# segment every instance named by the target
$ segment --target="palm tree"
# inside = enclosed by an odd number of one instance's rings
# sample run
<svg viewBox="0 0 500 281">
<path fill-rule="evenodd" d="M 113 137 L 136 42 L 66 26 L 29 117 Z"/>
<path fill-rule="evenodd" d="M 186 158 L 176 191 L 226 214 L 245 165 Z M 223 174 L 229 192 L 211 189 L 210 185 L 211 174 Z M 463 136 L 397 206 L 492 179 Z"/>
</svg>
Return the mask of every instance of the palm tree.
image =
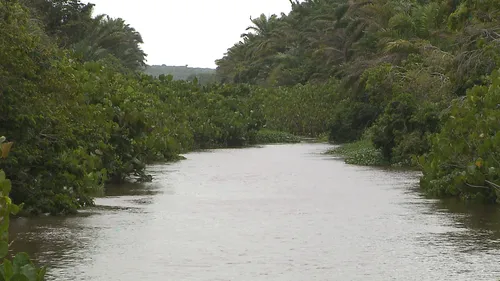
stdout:
<svg viewBox="0 0 500 281">
<path fill-rule="evenodd" d="M 114 19 L 106 15 L 100 15 L 95 18 L 91 29 L 84 39 L 73 45 L 76 54 L 86 61 L 99 60 L 111 55 L 118 59 L 126 68 L 133 70 L 137 70 L 145 66 L 145 61 L 146 55 L 139 45 L 143 43 L 142 35 L 120 18 Z"/>
</svg>

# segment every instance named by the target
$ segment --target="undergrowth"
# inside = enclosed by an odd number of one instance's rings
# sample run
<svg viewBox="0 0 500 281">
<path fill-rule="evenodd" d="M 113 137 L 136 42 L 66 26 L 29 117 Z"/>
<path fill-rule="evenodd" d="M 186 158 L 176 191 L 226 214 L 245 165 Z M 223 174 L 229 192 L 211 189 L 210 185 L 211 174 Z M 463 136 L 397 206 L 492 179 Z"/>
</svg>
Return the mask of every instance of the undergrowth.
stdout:
<svg viewBox="0 0 500 281">
<path fill-rule="evenodd" d="M 350 164 L 366 166 L 385 166 L 390 164 L 384 159 L 380 150 L 375 148 L 370 140 L 361 140 L 356 142 L 344 144 L 340 146 L 333 148 L 326 153 L 338 156 L 344 158 L 346 163 Z"/>
<path fill-rule="evenodd" d="M 285 143 L 298 143 L 301 141 L 299 137 L 289 133 L 278 131 L 266 129 L 262 129 L 257 132 L 255 139 L 256 143 L 261 144 Z"/>
</svg>

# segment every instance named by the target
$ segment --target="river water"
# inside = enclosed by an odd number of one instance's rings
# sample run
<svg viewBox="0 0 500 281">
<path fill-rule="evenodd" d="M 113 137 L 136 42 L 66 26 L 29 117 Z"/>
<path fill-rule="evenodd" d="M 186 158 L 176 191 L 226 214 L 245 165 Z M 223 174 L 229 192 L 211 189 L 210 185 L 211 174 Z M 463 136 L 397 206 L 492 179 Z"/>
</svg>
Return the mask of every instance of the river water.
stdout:
<svg viewBox="0 0 500 281">
<path fill-rule="evenodd" d="M 156 179 L 150 184 L 109 187 L 107 197 L 96 199 L 98 206 L 74 217 L 19 219 L 12 222 L 13 250 L 29 252 L 40 263 L 48 265 L 48 280 L 100 280 L 104 281 L 171 280 L 230 280 L 239 281 L 274 280 L 293 281 L 338 280 L 500 280 L 500 209 L 490 206 L 468 206 L 460 202 L 427 199 L 417 191 L 419 173 L 348 165 L 339 159 L 323 154 L 331 145 L 303 143 L 294 145 L 273 145 L 243 149 L 228 149 L 186 154 L 187 160 L 171 164 L 153 165 L 149 169 Z"/>
</svg>

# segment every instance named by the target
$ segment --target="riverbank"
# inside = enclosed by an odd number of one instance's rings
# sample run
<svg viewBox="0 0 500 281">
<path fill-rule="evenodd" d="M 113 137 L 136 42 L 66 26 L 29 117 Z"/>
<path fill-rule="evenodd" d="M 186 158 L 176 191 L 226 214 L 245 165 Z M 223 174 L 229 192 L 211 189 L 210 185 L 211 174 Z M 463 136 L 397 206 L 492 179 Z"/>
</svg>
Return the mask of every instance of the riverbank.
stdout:
<svg viewBox="0 0 500 281">
<path fill-rule="evenodd" d="M 181 154 L 202 152 L 208 150 L 215 150 L 232 148 L 233 149 L 243 149 L 270 144 L 296 144 L 305 141 L 307 142 L 312 140 L 317 141 L 317 139 L 312 139 L 277 130 L 261 129 L 255 133 L 253 137 L 249 140 L 245 140 L 242 144 L 238 145 L 216 144 L 206 145 L 202 148 L 192 148 L 184 152 Z M 92 207 L 95 205 L 88 203 L 84 206 L 78 206 L 68 203 L 57 206 L 56 205 L 54 210 L 62 210 L 62 212 L 42 212 L 38 211 L 34 212 L 30 205 L 28 208 L 21 208 L 19 212 L 14 217 L 27 217 L 50 216 L 63 216 L 76 215 L 80 209 L 87 207 Z M 95 198 L 105 196 L 108 186 L 116 186 L 148 182 L 154 181 L 154 177 L 145 171 L 141 177 L 128 177 L 119 182 L 112 182 L 105 184 L 102 188 L 93 190 L 87 194 L 89 202 Z M 180 154 L 173 155 L 167 159 L 149 161 L 146 165 L 160 165 L 168 163 L 170 164 L 181 161 L 186 160 L 186 157 Z M 143 168 L 147 168 L 145 164 Z"/>
<path fill-rule="evenodd" d="M 297 143 L 301 142 L 302 138 L 286 132 L 279 131 L 267 129 L 262 129 L 257 132 L 255 139 L 255 144 L 265 144 L 288 143 Z"/>
<path fill-rule="evenodd" d="M 415 157 L 412 163 L 391 163 L 383 157 L 382 149 L 377 149 L 370 140 L 364 139 L 351 143 L 341 144 L 325 152 L 325 154 L 332 155 L 342 158 L 346 164 L 350 164 L 359 166 L 388 167 L 422 172 L 419 185 L 421 190 L 427 195 L 433 198 L 445 199 L 453 197 L 463 201 L 471 201 L 476 203 L 499 204 L 500 192 L 500 185 L 485 179 L 486 185 L 471 185 L 463 178 L 458 181 L 462 182 L 450 182 L 449 178 L 444 187 L 448 190 L 455 190 L 447 193 L 434 189 L 435 183 L 429 185 L 429 180 L 424 172 L 429 170 L 429 166 L 424 165 L 429 156 L 425 156 Z M 471 169 L 475 170 L 481 167 L 483 160 L 478 160 Z M 463 188 L 455 189 L 462 184 Z M 451 173 L 448 177 L 455 176 Z M 491 172 L 495 168 L 490 168 Z"/>
<path fill-rule="evenodd" d="M 384 159 L 382 154 L 380 150 L 375 148 L 372 143 L 368 140 L 362 140 L 357 142 L 341 144 L 336 147 L 329 150 L 325 153 L 331 155 L 338 156 L 343 158 L 347 164 L 359 165 L 364 166 L 388 166 L 391 164 L 386 160 Z"/>
<path fill-rule="evenodd" d="M 0 106 L 1 134 L 14 144 L 12 158 L 0 161 L 0 166 L 13 182 L 12 198 L 15 203 L 25 203 L 26 210 L 33 213 L 70 213 L 81 207 L 92 205 L 92 193 L 102 190 L 106 183 L 121 183 L 129 179 L 152 180 L 144 171 L 149 163 L 175 160 L 177 155 L 195 150 L 216 147 L 244 147 L 257 142 L 256 138 L 271 142 L 297 142 L 294 137 L 272 132 L 261 135 L 263 128 L 314 137 L 326 132 L 334 142 L 349 142 L 367 136 L 373 146 L 348 147 L 346 162 L 367 165 L 381 165 L 384 158 L 392 165 L 414 165 L 412 155 L 418 155 L 418 164 L 424 173 L 423 188 L 442 197 L 482 198 L 491 203 L 500 199 L 490 187 L 500 185 L 500 147 L 498 106 L 500 77 L 495 64 L 485 68 L 483 73 L 458 71 L 452 61 L 467 61 L 460 53 L 474 44 L 443 42 L 444 50 L 437 45 L 424 48 L 423 42 L 438 43 L 416 34 L 402 41 L 382 40 L 392 44 L 384 46 L 371 41 L 386 35 L 376 34 L 377 28 L 361 31 L 366 37 L 363 46 L 381 46 L 380 50 L 364 50 L 372 55 L 348 53 L 341 60 L 323 57 L 325 49 L 313 50 L 323 39 L 308 35 L 315 43 L 304 44 L 304 36 L 294 37 L 293 28 L 270 33 L 293 36 L 288 41 L 295 51 L 276 46 L 263 52 L 254 47 L 273 45 L 243 42 L 217 62 L 221 81 L 203 87 L 195 81 L 174 81 L 172 76 L 152 77 L 141 72 L 145 56 L 134 39 L 141 35 L 132 28 L 98 37 L 102 40 L 135 34 L 99 48 L 95 38 L 85 38 L 88 26 L 100 26 L 102 30 L 115 30 L 105 27 L 108 23 L 92 17 L 87 6 L 62 1 L 61 5 L 41 7 L 32 1 L 11 1 L 0 4 L 0 37 L 9 39 L 0 42 L 6 83 Z M 309 18 L 304 15 L 343 15 L 345 11 L 365 8 L 340 4 L 343 8 L 334 13 L 330 4 L 309 5 L 297 3 L 290 17 L 272 18 L 277 29 L 303 22 L 303 32 L 322 29 L 317 17 Z M 422 10 L 442 11 L 439 22 L 456 22 L 453 9 L 435 8 L 433 3 L 421 3 L 406 12 L 420 16 Z M 55 16 L 85 20 L 67 27 L 47 24 L 60 21 Z M 138 57 L 123 54 L 122 42 L 130 42 Z M 398 19 L 405 7 L 395 6 L 386 15 Z M 447 33 L 454 38 L 476 38 L 461 34 L 465 29 Z M 100 50 L 99 55 L 82 56 L 81 50 Z M 480 9 L 464 4 L 463 9 L 483 15 Z M 384 27 L 392 34 L 408 34 L 391 26 Z M 55 34 L 65 34 L 74 39 L 71 44 Z M 389 18 L 379 21 L 378 14 L 370 22 L 391 22 Z M 280 58 L 273 68 L 270 58 Z M 242 52 L 253 56 L 231 57 Z M 332 65 L 315 67 L 328 60 Z M 386 61 L 389 49 L 394 59 Z M 460 73 L 465 80 L 450 75 Z M 480 16 L 476 20 L 497 18 Z M 399 53 L 402 47 L 412 52 Z M 490 45 L 486 50 L 500 50 Z M 251 40 L 264 39 L 260 34 Z M 302 61 L 313 57 L 319 61 Z M 327 28 L 334 33 L 340 30 Z"/>
</svg>

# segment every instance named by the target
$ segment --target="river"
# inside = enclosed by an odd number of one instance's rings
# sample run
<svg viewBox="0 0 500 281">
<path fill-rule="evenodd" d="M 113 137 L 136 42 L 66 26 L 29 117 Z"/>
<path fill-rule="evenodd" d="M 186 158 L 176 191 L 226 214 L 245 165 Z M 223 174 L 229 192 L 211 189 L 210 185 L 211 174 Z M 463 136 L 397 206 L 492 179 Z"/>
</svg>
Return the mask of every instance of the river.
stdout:
<svg viewBox="0 0 500 281">
<path fill-rule="evenodd" d="M 272 280 L 295 281 L 338 280 L 454 280 L 500 280 L 500 210 L 492 206 L 470 206 L 451 200 L 426 199 L 417 191 L 419 173 L 348 165 L 339 159 L 321 154 L 332 146 L 325 144 L 302 143 L 294 145 L 272 145 L 242 149 L 224 149 L 186 154 L 187 159 L 176 163 L 149 166 L 149 171 L 156 177 L 152 183 L 110 187 L 105 198 L 96 199 L 98 206 L 73 217 L 48 217 L 33 219 L 20 218 L 12 221 L 13 250 L 29 252 L 39 263 L 48 265 L 48 280 L 136 281 L 141 280 L 226 280 L 243 281 Z"/>
</svg>

